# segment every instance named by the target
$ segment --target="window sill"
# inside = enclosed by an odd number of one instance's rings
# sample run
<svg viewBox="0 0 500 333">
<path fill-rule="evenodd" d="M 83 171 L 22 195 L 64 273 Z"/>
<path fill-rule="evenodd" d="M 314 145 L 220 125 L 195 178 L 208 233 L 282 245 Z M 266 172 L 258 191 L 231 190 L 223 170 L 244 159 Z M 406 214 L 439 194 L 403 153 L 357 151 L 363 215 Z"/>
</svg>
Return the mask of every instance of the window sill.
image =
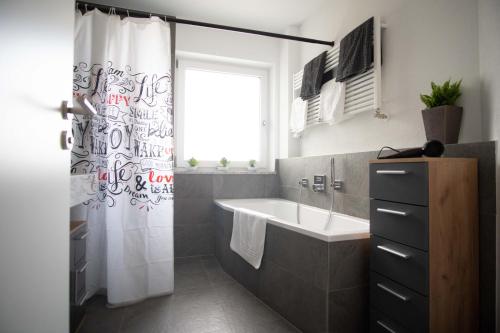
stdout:
<svg viewBox="0 0 500 333">
<path fill-rule="evenodd" d="M 173 170 L 175 174 L 233 174 L 231 175 L 238 174 L 254 174 L 265 175 L 267 174 L 275 176 L 276 172 L 264 168 L 253 171 L 249 171 L 248 169 L 235 167 L 228 170 L 218 170 L 214 167 L 200 167 L 194 170 L 191 170 L 187 168 L 181 167 L 177 167 Z"/>
</svg>

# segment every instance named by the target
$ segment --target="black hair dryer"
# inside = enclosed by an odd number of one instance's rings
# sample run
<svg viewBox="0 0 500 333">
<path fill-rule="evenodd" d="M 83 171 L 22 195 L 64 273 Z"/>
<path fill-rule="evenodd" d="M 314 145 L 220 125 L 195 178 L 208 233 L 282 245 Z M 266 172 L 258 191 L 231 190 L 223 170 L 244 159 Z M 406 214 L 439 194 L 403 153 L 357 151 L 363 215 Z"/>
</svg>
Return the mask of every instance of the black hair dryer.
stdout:
<svg viewBox="0 0 500 333">
<path fill-rule="evenodd" d="M 439 157 L 443 154 L 445 149 L 443 144 L 439 141 L 435 140 L 427 141 L 421 148 L 414 148 L 396 152 L 397 153 L 388 156 L 378 157 L 378 159 L 386 159 L 407 158 L 412 158 L 425 156 L 428 157 Z"/>
</svg>

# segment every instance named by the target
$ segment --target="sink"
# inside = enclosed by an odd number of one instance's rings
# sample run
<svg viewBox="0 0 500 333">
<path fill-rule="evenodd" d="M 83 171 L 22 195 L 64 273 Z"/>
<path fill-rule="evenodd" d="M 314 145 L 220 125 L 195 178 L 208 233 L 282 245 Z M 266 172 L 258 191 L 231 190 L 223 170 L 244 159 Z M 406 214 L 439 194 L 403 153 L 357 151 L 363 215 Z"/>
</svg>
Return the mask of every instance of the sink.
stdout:
<svg viewBox="0 0 500 333">
<path fill-rule="evenodd" d="M 93 174 L 78 174 L 70 176 L 70 207 L 75 206 L 90 199 L 95 195 L 96 191 L 97 177 L 95 173 Z"/>
</svg>

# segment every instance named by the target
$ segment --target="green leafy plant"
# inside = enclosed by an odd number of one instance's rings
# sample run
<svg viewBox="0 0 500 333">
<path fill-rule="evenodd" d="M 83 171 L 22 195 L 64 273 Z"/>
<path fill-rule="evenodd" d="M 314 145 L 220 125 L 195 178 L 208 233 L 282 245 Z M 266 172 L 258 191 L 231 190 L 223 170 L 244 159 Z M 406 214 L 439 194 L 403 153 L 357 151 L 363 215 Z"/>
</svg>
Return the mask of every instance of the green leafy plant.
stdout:
<svg viewBox="0 0 500 333">
<path fill-rule="evenodd" d="M 220 166 L 225 167 L 227 167 L 228 166 L 230 162 L 226 157 L 222 157 L 219 162 Z"/>
<path fill-rule="evenodd" d="M 191 158 L 187 161 L 190 167 L 196 167 L 199 163 L 200 162 L 193 157 Z"/>
<path fill-rule="evenodd" d="M 253 168 L 256 167 L 256 160 L 253 159 L 249 161 L 249 166 Z"/>
<path fill-rule="evenodd" d="M 456 100 L 461 96 L 461 92 L 460 88 L 462 80 L 451 83 L 450 80 L 446 80 L 442 85 L 438 85 L 431 81 L 431 86 L 432 90 L 431 95 L 427 95 L 421 94 L 420 97 L 422 102 L 429 108 L 446 105 L 455 105 Z"/>
</svg>

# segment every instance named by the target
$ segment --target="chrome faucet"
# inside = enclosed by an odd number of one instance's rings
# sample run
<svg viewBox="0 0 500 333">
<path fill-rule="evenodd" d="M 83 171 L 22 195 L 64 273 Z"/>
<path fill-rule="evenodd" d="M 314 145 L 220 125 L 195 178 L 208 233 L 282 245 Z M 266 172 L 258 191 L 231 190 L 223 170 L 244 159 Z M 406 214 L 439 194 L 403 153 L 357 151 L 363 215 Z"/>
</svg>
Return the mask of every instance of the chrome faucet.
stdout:
<svg viewBox="0 0 500 333">
<path fill-rule="evenodd" d="M 330 187 L 331 187 L 335 190 L 341 190 L 343 186 L 343 182 L 340 180 L 336 179 L 335 174 L 335 161 L 333 156 L 330 161 L 330 171 L 331 175 L 330 180 Z"/>
</svg>

